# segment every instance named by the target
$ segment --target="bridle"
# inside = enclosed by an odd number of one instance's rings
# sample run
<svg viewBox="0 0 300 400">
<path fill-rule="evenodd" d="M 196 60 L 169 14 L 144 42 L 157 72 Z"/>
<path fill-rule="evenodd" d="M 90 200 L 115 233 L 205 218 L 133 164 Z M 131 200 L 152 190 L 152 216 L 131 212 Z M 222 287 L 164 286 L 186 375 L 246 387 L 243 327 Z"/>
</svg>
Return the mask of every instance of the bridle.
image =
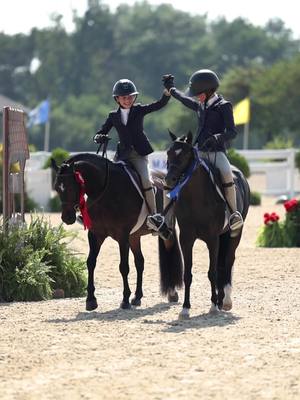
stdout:
<svg viewBox="0 0 300 400">
<path fill-rule="evenodd" d="M 169 163 L 168 161 L 168 168 L 167 166 L 168 172 L 168 174 L 171 169 L 174 177 L 175 176 L 177 180 L 177 181 L 176 185 L 180 180 L 180 179 L 185 173 L 188 169 L 191 164 L 192 161 L 195 160 L 195 151 L 192 145 L 190 149 L 186 154 L 186 157 L 187 161 L 186 166 L 182 171 L 182 169 L 181 165 L 177 165 L 176 163 Z"/>
<path fill-rule="evenodd" d="M 110 179 L 109 181 L 110 174 L 109 161 L 106 157 L 105 160 L 105 176 L 104 185 L 102 190 L 98 197 L 88 204 L 87 207 L 89 209 L 96 203 L 102 200 L 106 193 L 109 186 Z M 59 172 L 58 177 L 70 177 L 75 178 L 75 180 L 79 186 L 81 192 L 85 194 L 85 189 L 84 180 L 81 176 L 79 172 L 76 175 L 76 172 L 71 172 L 69 173 L 60 173 Z M 81 208 L 79 203 L 72 204 L 74 203 L 70 201 L 61 201 L 62 206 L 63 205 L 72 205 L 75 211 L 77 211 Z M 80 200 L 80 192 L 79 193 L 79 202 Z"/>
</svg>

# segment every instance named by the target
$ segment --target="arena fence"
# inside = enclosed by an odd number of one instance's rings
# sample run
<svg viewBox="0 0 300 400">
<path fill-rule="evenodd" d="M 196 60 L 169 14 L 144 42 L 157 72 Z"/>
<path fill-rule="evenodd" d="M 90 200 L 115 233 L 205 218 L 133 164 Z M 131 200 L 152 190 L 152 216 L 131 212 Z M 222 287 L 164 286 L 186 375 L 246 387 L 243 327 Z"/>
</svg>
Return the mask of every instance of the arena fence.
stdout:
<svg viewBox="0 0 300 400">
<path fill-rule="evenodd" d="M 295 149 L 286 149 L 282 150 L 237 150 L 237 152 L 244 156 L 247 160 L 249 164 L 251 175 L 262 174 L 265 178 L 265 186 L 259 192 L 266 195 L 287 195 L 291 197 L 299 190 L 299 183 L 300 181 L 298 172 L 295 166 Z M 51 197 L 55 195 L 52 190 L 51 185 L 51 174 L 49 169 L 47 176 L 47 170 L 43 170 L 43 166 L 51 153 L 45 152 L 31 153 L 30 159 L 26 164 L 25 174 L 26 188 L 29 195 L 35 202 L 45 210 L 47 210 L 47 205 Z M 157 151 L 149 155 L 149 168 L 166 171 L 166 152 L 162 151 Z M 108 158 L 112 159 L 115 153 L 108 150 Z M 252 187 L 254 191 L 258 188 Z M 77 153 L 71 153 L 72 155 Z"/>
</svg>

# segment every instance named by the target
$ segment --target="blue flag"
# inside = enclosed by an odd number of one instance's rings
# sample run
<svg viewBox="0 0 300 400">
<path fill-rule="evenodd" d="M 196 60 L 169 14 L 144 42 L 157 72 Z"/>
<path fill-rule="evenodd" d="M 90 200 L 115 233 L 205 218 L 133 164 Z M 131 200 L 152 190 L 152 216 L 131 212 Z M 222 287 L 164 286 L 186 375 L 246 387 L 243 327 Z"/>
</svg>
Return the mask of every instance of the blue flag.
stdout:
<svg viewBox="0 0 300 400">
<path fill-rule="evenodd" d="M 44 124 L 49 121 L 50 115 L 50 102 L 47 98 L 47 100 L 42 101 L 36 108 L 32 109 L 29 113 L 28 127 L 30 127 L 34 125 Z"/>
</svg>

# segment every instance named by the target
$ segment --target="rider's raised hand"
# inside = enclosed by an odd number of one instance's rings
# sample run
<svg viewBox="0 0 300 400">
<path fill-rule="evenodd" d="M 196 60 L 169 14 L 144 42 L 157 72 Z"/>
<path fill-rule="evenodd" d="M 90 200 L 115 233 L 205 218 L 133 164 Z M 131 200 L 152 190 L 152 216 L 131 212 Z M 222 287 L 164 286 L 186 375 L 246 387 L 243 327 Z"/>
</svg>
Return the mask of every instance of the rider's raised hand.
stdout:
<svg viewBox="0 0 300 400">
<path fill-rule="evenodd" d="M 170 90 L 173 86 L 174 88 L 174 76 L 171 74 L 165 74 L 164 76 L 163 74 L 162 80 L 164 87 L 168 90 Z"/>
</svg>

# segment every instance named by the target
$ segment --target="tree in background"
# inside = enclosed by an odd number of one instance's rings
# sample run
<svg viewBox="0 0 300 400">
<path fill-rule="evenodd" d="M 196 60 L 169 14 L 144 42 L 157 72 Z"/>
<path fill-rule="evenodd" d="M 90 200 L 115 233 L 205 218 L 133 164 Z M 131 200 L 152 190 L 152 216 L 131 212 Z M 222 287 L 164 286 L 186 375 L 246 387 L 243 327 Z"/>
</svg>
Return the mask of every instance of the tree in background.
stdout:
<svg viewBox="0 0 300 400">
<path fill-rule="evenodd" d="M 291 111 L 299 106 L 299 62 L 297 58 L 299 51 L 299 41 L 293 39 L 290 32 L 280 20 L 270 20 L 264 28 L 255 26 L 240 18 L 230 22 L 222 18 L 208 23 L 206 16 L 196 16 L 174 9 L 171 5 L 163 4 L 156 7 L 144 2 L 132 6 L 122 5 L 113 13 L 99 0 L 90 0 L 85 14 L 81 18 L 74 14 L 75 30 L 68 34 L 62 24 L 62 15 L 52 16 L 52 27 L 40 30 L 35 28 L 27 35 L 6 35 L 0 32 L 0 93 L 33 108 L 46 97 L 51 97 L 51 129 L 50 148 L 62 147 L 71 151 L 93 150 L 92 136 L 103 121 L 103 117 L 115 104 L 111 96 L 111 88 L 118 79 L 126 77 L 135 81 L 143 96 L 141 100 L 147 99 L 151 101 L 159 96 L 162 90 L 161 76 L 166 73 L 174 73 L 177 87 L 185 90 L 190 74 L 199 68 L 211 68 L 219 74 L 222 81 L 221 92 L 234 103 L 240 101 L 246 94 L 251 96 L 250 146 L 260 147 L 266 142 L 268 132 L 290 135 L 297 142 L 299 136 L 300 116 Z M 171 103 L 167 108 L 145 124 L 146 131 L 158 149 L 164 145 L 168 126 L 177 132 L 195 129 L 193 119 L 188 111 L 177 108 Z M 30 141 L 40 149 L 43 145 L 43 127 L 35 127 L 29 131 Z M 282 112 L 283 97 L 288 107 Z M 37 67 L 32 67 L 35 60 Z"/>
</svg>

